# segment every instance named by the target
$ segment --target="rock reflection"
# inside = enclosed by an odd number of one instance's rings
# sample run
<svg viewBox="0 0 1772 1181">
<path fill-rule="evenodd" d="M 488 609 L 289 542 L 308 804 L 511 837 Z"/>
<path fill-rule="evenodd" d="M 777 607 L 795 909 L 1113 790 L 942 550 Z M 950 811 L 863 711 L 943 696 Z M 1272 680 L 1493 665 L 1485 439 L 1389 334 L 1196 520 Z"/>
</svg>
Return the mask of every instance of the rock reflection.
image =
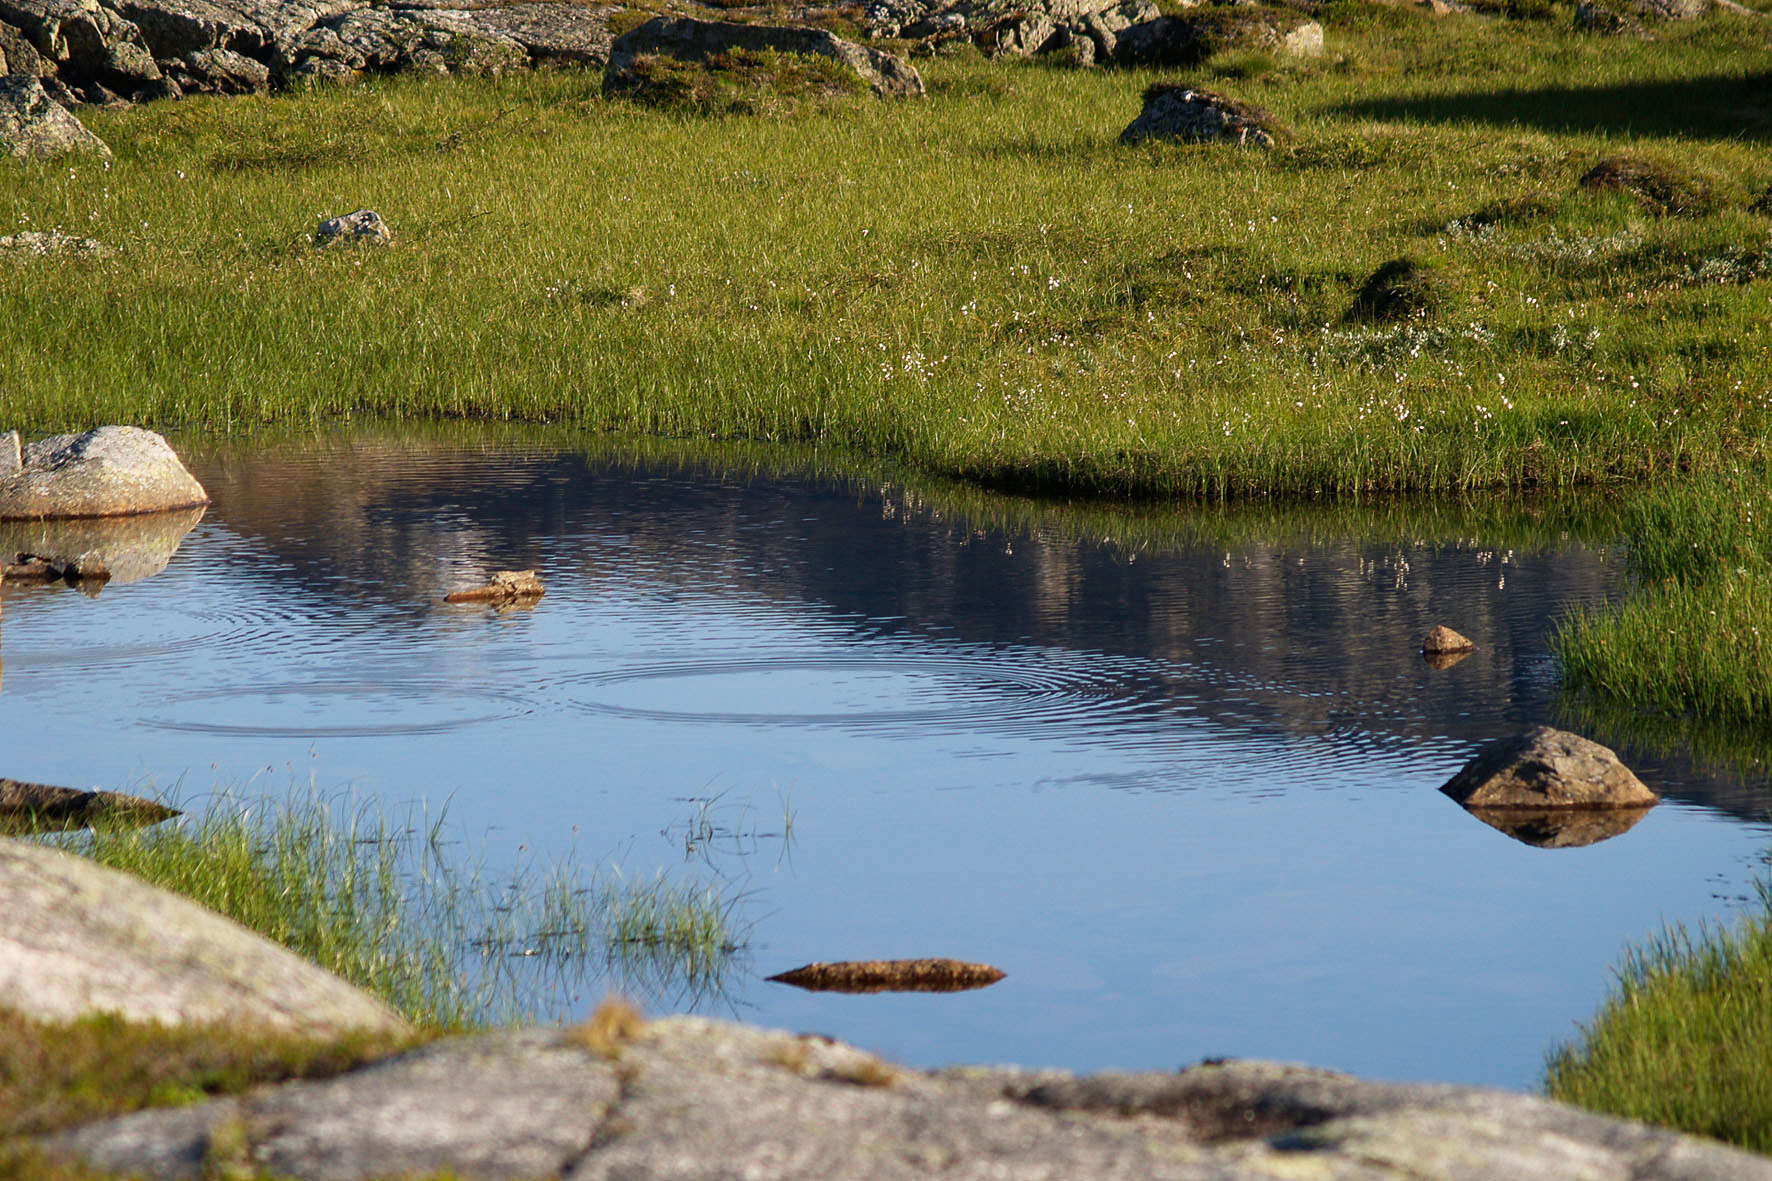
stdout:
<svg viewBox="0 0 1772 1181">
<path fill-rule="evenodd" d="M 1469 814 L 1517 841 L 1537 848 L 1556 849 L 1586 847 L 1621 835 L 1631 829 L 1650 811 L 1651 807 L 1640 808 L 1515 810 L 1509 809 L 1467 809 Z"/>
<path fill-rule="evenodd" d="M 1436 670 L 1443 670 L 1448 669 L 1465 660 L 1473 654 L 1471 650 L 1448 652 L 1422 652 L 1422 659 L 1427 666 Z"/>
<path fill-rule="evenodd" d="M 198 508 L 126 517 L 0 522 L 0 559 L 11 565 L 27 554 L 58 568 L 69 566 L 95 555 L 109 571 L 111 583 L 128 583 L 162 573 L 188 533 L 203 519 L 205 509 Z"/>
</svg>

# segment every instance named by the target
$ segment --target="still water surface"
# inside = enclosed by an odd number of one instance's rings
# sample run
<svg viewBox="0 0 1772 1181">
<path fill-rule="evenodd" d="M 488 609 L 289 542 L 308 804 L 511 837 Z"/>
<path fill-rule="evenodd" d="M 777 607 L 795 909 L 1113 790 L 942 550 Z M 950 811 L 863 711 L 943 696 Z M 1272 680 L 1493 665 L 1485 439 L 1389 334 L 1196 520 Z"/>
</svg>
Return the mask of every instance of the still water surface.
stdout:
<svg viewBox="0 0 1772 1181">
<path fill-rule="evenodd" d="M 1622 592 L 1622 560 L 1605 543 L 1440 516 L 1427 534 L 1390 516 L 1101 513 L 909 491 L 889 480 L 772 471 L 735 460 L 575 451 L 583 439 L 424 440 L 355 435 L 258 445 L 181 441 L 215 501 L 157 572 L 86 597 L 68 588 L 5 588 L 0 775 L 80 786 L 173 786 L 188 799 L 220 783 L 277 793 L 309 778 L 392 802 L 443 803 L 497 865 L 523 848 L 618 860 L 627 872 L 723 873 L 742 882 L 753 940 L 729 993 L 704 1010 L 830 1033 L 912 1064 L 1008 1060 L 1079 1068 L 1172 1068 L 1208 1055 L 1271 1056 L 1388 1077 L 1532 1086 L 1547 1048 L 1594 1010 L 1621 948 L 1668 922 L 1727 917 L 1758 872 L 1767 839 L 1761 784 L 1638 751 L 1632 761 L 1668 801 L 1623 835 L 1585 848 L 1530 848 L 1472 818 L 1435 791 L 1483 740 L 1560 716 L 1546 638 L 1560 611 Z M 1001 985 L 962 995 L 805 994 L 760 978 L 811 960 L 931 956 L 987 960 L 1010 973 Z M 541 569 L 549 592 L 533 611 L 443 607 L 440 596 L 497 567 Z M 681 825 L 707 795 L 722 826 L 740 833 L 685 869 Z M 1418 638 L 1441 621 L 1474 636 L 1479 652 L 1448 670 L 1424 665 Z M 587 1007 L 603 990 L 596 983 L 564 1005 Z"/>
</svg>

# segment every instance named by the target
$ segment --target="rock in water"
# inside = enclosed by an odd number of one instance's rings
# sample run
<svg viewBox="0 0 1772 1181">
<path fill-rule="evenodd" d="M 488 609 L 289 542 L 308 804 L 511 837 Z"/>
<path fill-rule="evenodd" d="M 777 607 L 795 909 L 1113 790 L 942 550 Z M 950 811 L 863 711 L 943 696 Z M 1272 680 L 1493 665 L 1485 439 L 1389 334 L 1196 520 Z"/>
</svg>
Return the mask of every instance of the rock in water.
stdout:
<svg viewBox="0 0 1772 1181">
<path fill-rule="evenodd" d="M 0 78 L 0 152 L 16 159 L 53 159 L 72 153 L 95 153 L 103 157 L 111 156 L 110 149 L 71 114 L 51 99 L 41 80 L 35 76 L 13 75 Z"/>
<path fill-rule="evenodd" d="M 1165 139 L 1231 143 L 1240 146 L 1271 147 L 1285 131 L 1274 117 L 1263 108 L 1205 90 L 1179 84 L 1155 84 L 1145 92 L 1142 112 L 1121 134 L 1120 143 L 1135 144 L 1148 139 Z"/>
<path fill-rule="evenodd" d="M 0 778 L 0 832 L 65 831 L 88 827 L 95 822 L 124 825 L 149 825 L 177 816 L 179 811 L 140 797 L 108 791 L 88 791 Z"/>
<path fill-rule="evenodd" d="M 852 993 L 870 993 L 890 991 L 945 992 L 962 991 L 984 987 L 1004 979 L 1007 973 L 990 965 L 942 958 L 901 960 L 822 962 L 810 964 L 766 978 L 812 991 L 834 991 Z"/>
<path fill-rule="evenodd" d="M 138 428 L 108 425 L 80 434 L 54 436 L 23 448 L 20 469 L 6 475 L 8 447 L 0 446 L 0 520 L 123 516 L 208 505 L 208 496 L 160 434 Z"/>
<path fill-rule="evenodd" d="M 1468 809 L 1512 809 L 1538 811 L 1553 808 L 1640 808 L 1654 804 L 1659 799 L 1620 761 L 1612 750 L 1575 734 L 1540 725 L 1521 736 L 1497 740 L 1484 748 L 1440 790 Z"/>
<path fill-rule="evenodd" d="M 445 602 L 454 604 L 469 603 L 505 603 L 514 601 L 538 599 L 546 593 L 543 584 L 535 570 L 495 572 L 487 584 L 474 588 L 453 592 L 445 596 Z"/>
<path fill-rule="evenodd" d="M 1475 649 L 1474 643 L 1468 638 L 1448 627 L 1441 625 L 1435 627 L 1427 634 L 1422 643 L 1422 651 L 1427 654 L 1467 653 Z"/>
<path fill-rule="evenodd" d="M 257 1029 L 325 1036 L 348 1030 L 403 1032 L 407 1024 L 383 1003 L 282 947 L 189 900 L 63 850 L 0 839 L 0 1006 L 40 1021 L 67 1021 L 102 1012 L 139 1022 L 188 1023 L 239 1022 Z"/>
</svg>

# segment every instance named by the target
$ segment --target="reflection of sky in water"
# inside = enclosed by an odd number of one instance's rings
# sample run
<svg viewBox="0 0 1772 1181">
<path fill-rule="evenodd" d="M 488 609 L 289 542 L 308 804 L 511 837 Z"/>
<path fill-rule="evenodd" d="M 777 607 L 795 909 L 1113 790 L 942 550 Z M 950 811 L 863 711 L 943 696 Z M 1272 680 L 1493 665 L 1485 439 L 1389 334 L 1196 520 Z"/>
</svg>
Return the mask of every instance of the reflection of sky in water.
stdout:
<svg viewBox="0 0 1772 1181">
<path fill-rule="evenodd" d="M 222 781 L 350 783 L 391 800 L 443 801 L 497 862 L 520 844 L 618 855 L 631 872 L 682 862 L 660 830 L 684 820 L 687 797 L 721 791 L 728 822 L 775 830 L 784 794 L 796 812 L 792 849 L 724 863 L 749 875 L 757 976 L 818 959 L 951 955 L 1005 967 L 1002 984 L 957 996 L 811 994 L 747 979 L 733 995 L 742 1017 L 835 1034 L 911 1062 L 1015 1061 L 1076 1067 L 1172 1067 L 1208 1054 L 1275 1056 L 1385 1076 L 1529 1085 L 1548 1046 L 1594 1009 L 1622 946 L 1666 921 L 1719 916 L 1752 875 L 1766 830 L 1738 818 L 1742 786 L 1694 778 L 1626 836 L 1582 850 L 1535 851 L 1469 818 L 1435 791 L 1479 740 L 1548 716 L 1552 685 L 1542 637 L 1562 601 L 1603 596 L 1616 578 L 1604 555 L 1571 546 L 1497 562 L 1468 548 L 1412 552 L 1400 579 L 1392 545 L 1144 551 L 1132 565 L 1110 547 L 1050 536 L 982 536 L 824 485 L 686 479 L 657 470 L 607 471 L 537 457 L 431 456 L 419 451 L 354 502 L 314 494 L 311 458 L 271 472 L 198 465 L 218 501 L 161 575 L 87 599 L 62 588 L 6 588 L 1 774 L 79 786 L 183 781 L 187 797 Z M 490 565 L 541 566 L 550 592 L 532 612 L 442 608 L 439 592 Z M 1480 653 L 1444 673 L 1423 668 L 1412 646 L 1439 616 L 1478 624 Z"/>
</svg>

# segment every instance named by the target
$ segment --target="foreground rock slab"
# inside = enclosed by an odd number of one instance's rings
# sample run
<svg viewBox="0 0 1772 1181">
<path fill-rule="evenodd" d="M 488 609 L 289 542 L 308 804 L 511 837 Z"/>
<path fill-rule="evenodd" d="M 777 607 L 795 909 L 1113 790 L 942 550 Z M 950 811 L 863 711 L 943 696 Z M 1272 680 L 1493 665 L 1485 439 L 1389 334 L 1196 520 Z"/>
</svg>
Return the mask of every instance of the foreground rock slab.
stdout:
<svg viewBox="0 0 1772 1181">
<path fill-rule="evenodd" d="M 54 436 L 20 448 L 16 431 L 0 435 L 0 521 L 123 516 L 197 507 L 210 502 L 206 493 L 160 434 L 134 427 L 106 426 L 82 433 Z"/>
<path fill-rule="evenodd" d="M 617 1178 L 1158 1178 L 1589 1178 L 1772 1181 L 1772 1161 L 1525 1095 L 1441 1085 L 1385 1085 L 1306 1068 L 1251 1061 L 1199 1066 L 1175 1074 L 1072 1074 L 984 1067 L 922 1072 L 899 1069 L 840 1042 L 694 1018 L 671 1018 L 609 1036 L 537 1029 L 441 1042 L 328 1081 L 289 1084 L 202 1106 L 128 1115 L 59 1136 L 48 1147 L 103 1169 L 191 1179 L 234 1163 L 289 1177 L 343 1179 L 450 1170 L 464 1176 L 595 1181 Z M 243 1160 L 216 1160 L 226 1144 Z"/>
<path fill-rule="evenodd" d="M 1568 732 L 1540 725 L 1521 735 L 1490 742 L 1440 790 L 1468 809 L 1510 809 L 1536 811 L 1551 808 L 1643 808 L 1655 804 L 1659 797 L 1639 780 L 1609 748 Z"/>
<path fill-rule="evenodd" d="M 380 1002 L 289 951 L 188 900 L 60 849 L 0 838 L 0 1006 L 42 1021 L 64 1021 L 107 1012 L 128 1020 L 173 1023 L 241 1022 L 265 1030 L 326 1035 L 353 1029 L 402 1033 L 406 1023 Z"/>
</svg>

